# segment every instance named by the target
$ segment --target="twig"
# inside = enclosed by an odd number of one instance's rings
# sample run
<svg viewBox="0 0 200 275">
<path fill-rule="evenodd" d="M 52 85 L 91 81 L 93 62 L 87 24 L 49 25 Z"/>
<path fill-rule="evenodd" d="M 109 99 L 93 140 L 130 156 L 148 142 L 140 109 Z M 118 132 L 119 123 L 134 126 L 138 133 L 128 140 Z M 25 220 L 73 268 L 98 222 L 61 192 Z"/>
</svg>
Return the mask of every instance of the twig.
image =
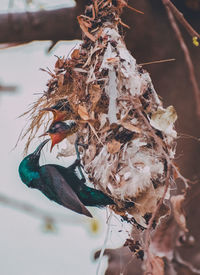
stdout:
<svg viewBox="0 0 200 275">
<path fill-rule="evenodd" d="M 148 65 L 162 63 L 169 62 L 177 60 L 173 58 L 169 59 L 167 59 L 155 61 L 143 63 L 137 64 L 140 66 Z"/>
<path fill-rule="evenodd" d="M 16 86 L 10 86 L 0 85 L 0 92 L 16 92 L 17 88 Z"/>
<path fill-rule="evenodd" d="M 176 22 L 173 14 L 171 10 L 172 6 L 173 7 L 173 11 L 174 13 L 174 8 L 172 3 L 168 0 L 162 0 L 163 3 L 165 7 L 172 27 L 176 35 L 182 49 L 184 53 L 187 66 L 188 66 L 189 73 L 191 82 L 193 87 L 194 95 L 196 103 L 196 110 L 197 116 L 200 120 L 200 92 L 197 81 L 195 75 L 194 68 L 190 55 L 189 51 L 185 43 L 179 28 Z M 194 30 L 195 34 L 193 33 L 191 34 L 196 36 L 200 37 Z M 193 29 L 191 30 L 190 28 L 190 34 Z M 189 23 L 187 26 L 189 25 L 190 27 Z"/>
<path fill-rule="evenodd" d="M 143 14 L 145 13 L 137 9 L 132 7 L 127 4 L 127 6 L 126 7 L 137 13 Z"/>
<path fill-rule="evenodd" d="M 192 37 L 196 36 L 196 37 L 200 38 L 200 34 L 197 33 L 188 22 L 184 17 L 183 15 L 175 6 L 170 0 L 162 0 L 163 4 L 171 10 L 177 19 L 184 27 L 187 31 Z"/>
<path fill-rule="evenodd" d="M 98 262 L 97 270 L 96 271 L 96 275 L 100 274 L 99 273 L 102 260 L 106 246 L 110 233 L 111 220 L 112 218 L 113 212 L 111 211 L 109 216 L 108 218 L 107 225 L 107 229 L 104 242 L 102 247 L 101 250 Z"/>
<path fill-rule="evenodd" d="M 66 217 L 66 215 L 57 214 L 53 215 L 49 212 L 42 209 L 36 207 L 28 203 L 22 202 L 16 199 L 12 198 L 9 197 L 3 194 L 0 194 L 0 203 L 12 208 L 12 209 L 20 211 L 25 212 L 25 213 L 38 218 L 46 220 L 51 220 L 57 222 L 69 224 L 69 222 L 75 221 L 74 217 L 73 216 L 73 220 L 68 217 Z M 80 221 L 82 217 L 81 217 L 77 220 L 80 224 Z"/>
</svg>

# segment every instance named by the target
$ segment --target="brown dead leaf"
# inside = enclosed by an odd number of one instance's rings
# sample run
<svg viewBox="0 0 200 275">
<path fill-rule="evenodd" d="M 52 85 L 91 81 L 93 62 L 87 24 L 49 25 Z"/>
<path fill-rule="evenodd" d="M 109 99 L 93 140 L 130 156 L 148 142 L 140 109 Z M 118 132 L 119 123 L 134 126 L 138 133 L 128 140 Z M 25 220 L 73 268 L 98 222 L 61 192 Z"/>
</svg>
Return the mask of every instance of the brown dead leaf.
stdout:
<svg viewBox="0 0 200 275">
<path fill-rule="evenodd" d="M 61 69 L 63 66 L 65 62 L 64 56 L 61 60 L 61 58 L 58 58 L 55 64 L 55 68 Z"/>
<path fill-rule="evenodd" d="M 188 230 L 186 226 L 186 219 L 183 207 L 182 206 L 183 203 L 185 199 L 185 196 L 183 195 L 176 195 L 178 196 L 173 196 L 171 197 L 171 201 L 173 209 L 174 217 L 177 223 L 184 232 L 188 232 Z"/>
<path fill-rule="evenodd" d="M 153 256 L 152 258 L 151 256 L 152 273 L 154 275 L 164 275 L 164 262 L 162 258 L 157 256 Z"/>
<path fill-rule="evenodd" d="M 121 143 L 117 141 L 114 139 L 108 143 L 107 144 L 107 150 L 110 154 L 114 154 L 118 152 L 119 152 L 119 151 L 121 147 Z"/>
<path fill-rule="evenodd" d="M 79 59 L 80 57 L 80 53 L 79 49 L 76 49 L 72 52 L 71 57 L 73 59 Z"/>
<path fill-rule="evenodd" d="M 90 120 L 90 117 L 87 110 L 85 106 L 79 105 L 78 108 L 78 113 L 83 120 L 88 120 L 86 121 Z"/>
<path fill-rule="evenodd" d="M 90 100 L 92 104 L 92 111 L 94 110 L 97 104 L 101 97 L 101 89 L 99 85 L 92 85 L 89 90 L 90 98 Z"/>
<path fill-rule="evenodd" d="M 84 33 L 88 38 L 94 42 L 96 41 L 96 39 L 90 32 L 89 34 L 88 27 L 85 25 L 89 24 L 85 22 L 81 16 L 78 16 L 77 18 L 80 25 L 80 27 Z"/>
<path fill-rule="evenodd" d="M 128 122 L 122 122 L 121 125 L 126 129 L 133 132 L 140 133 L 141 133 L 141 129 L 140 129 L 137 127 Z"/>
<path fill-rule="evenodd" d="M 157 111 L 152 114 L 150 121 L 151 126 L 152 126 L 157 129 L 164 132 L 168 133 L 167 130 L 171 127 L 172 127 L 175 122 L 177 119 L 177 114 L 173 106 L 169 106 L 165 109 L 161 107 L 158 107 Z"/>
</svg>

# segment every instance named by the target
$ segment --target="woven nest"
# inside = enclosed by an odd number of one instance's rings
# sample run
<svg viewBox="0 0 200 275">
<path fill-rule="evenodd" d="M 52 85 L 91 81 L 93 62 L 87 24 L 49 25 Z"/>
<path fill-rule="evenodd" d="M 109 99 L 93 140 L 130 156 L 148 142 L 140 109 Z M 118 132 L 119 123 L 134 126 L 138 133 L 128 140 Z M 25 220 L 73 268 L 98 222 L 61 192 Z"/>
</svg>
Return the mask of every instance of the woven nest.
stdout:
<svg viewBox="0 0 200 275">
<path fill-rule="evenodd" d="M 125 1 L 99 1 L 87 7 L 84 15 L 78 17 L 80 26 L 83 31 L 83 43 L 71 53 L 71 58 L 58 58 L 54 72 L 50 72 L 51 78 L 48 84 L 48 89 L 44 94 L 34 105 L 29 113 L 32 120 L 30 127 L 27 132 L 29 134 L 28 145 L 40 127 L 48 128 L 45 115 L 41 109 L 51 106 L 61 99 L 67 99 L 72 110 L 70 119 L 75 120 L 78 126 L 78 135 L 82 143 L 88 146 L 80 148 L 82 163 L 90 181 L 96 188 L 101 190 L 109 196 L 116 202 L 116 206 L 112 206 L 113 211 L 145 228 L 149 219 L 155 211 L 159 201 L 170 198 L 166 182 L 173 179 L 178 172 L 173 163 L 175 147 L 176 132 L 173 127 L 177 117 L 174 107 L 163 108 L 162 103 L 155 90 L 148 72 L 138 65 L 127 49 L 119 30 L 123 24 L 119 16 L 123 6 L 127 6 Z M 155 221 L 167 213 L 167 206 L 163 203 L 156 215 Z M 132 207 L 127 207 L 127 201 L 133 202 Z M 62 155 L 68 155 L 67 152 L 62 151 Z"/>
</svg>

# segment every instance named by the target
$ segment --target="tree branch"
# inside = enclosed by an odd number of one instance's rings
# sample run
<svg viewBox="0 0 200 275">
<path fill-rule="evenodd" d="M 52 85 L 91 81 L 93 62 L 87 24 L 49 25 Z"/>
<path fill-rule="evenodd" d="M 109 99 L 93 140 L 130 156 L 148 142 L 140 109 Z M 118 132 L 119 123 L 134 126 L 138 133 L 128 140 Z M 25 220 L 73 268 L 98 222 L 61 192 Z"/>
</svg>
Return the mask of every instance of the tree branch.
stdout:
<svg viewBox="0 0 200 275">
<path fill-rule="evenodd" d="M 4 14 L 0 14 L 0 22 L 1 30 L 0 43 L 30 42 L 34 40 L 51 40 L 55 41 L 64 40 L 68 40 L 81 39 L 81 34 L 79 26 L 78 28 L 78 23 L 75 19 L 82 11 L 82 6 L 77 5 L 76 7 L 68 8 L 64 8 L 55 10 L 47 11 L 44 10 L 36 12 L 29 12 Z"/>
<path fill-rule="evenodd" d="M 6 85 L 8 86 L 4 85 L 1 85 L 0 83 L 0 92 L 16 92 L 17 88 L 16 86 Z"/>
<path fill-rule="evenodd" d="M 67 223 L 65 224 L 73 223 L 77 221 L 77 223 L 80 223 L 82 219 L 82 217 L 72 217 L 60 214 L 54 213 L 56 214 L 53 214 L 49 211 L 44 210 L 40 208 L 34 206 L 28 203 L 24 202 L 21 201 L 14 198 L 11 198 L 5 195 L 0 193 L 0 204 L 2 204 L 11 208 L 18 211 L 23 212 L 34 217 L 44 220 L 49 220 L 60 223 Z"/>
<path fill-rule="evenodd" d="M 196 37 L 200 38 L 200 36 L 188 22 L 184 17 L 183 15 L 170 0 L 163 0 L 163 4 L 166 6 L 168 6 L 175 16 L 178 21 L 182 24 L 187 31 L 192 37 L 196 36 Z"/>
<path fill-rule="evenodd" d="M 200 92 L 197 81 L 195 76 L 195 72 L 193 64 L 191 59 L 190 54 L 182 35 L 180 30 L 176 22 L 172 11 L 171 10 L 171 4 L 168 3 L 172 3 L 168 0 L 162 0 L 163 3 L 166 9 L 170 23 L 176 35 L 184 54 L 186 63 L 188 67 L 189 73 L 190 78 L 192 86 L 193 86 L 193 90 L 196 103 L 196 110 L 197 116 L 200 120 Z M 200 36 L 197 33 L 198 37 Z M 174 8 L 173 5 L 172 8 Z M 187 30 L 189 29 L 187 28 L 186 28 Z M 194 33 L 190 34 L 193 35 L 193 34 Z"/>
</svg>

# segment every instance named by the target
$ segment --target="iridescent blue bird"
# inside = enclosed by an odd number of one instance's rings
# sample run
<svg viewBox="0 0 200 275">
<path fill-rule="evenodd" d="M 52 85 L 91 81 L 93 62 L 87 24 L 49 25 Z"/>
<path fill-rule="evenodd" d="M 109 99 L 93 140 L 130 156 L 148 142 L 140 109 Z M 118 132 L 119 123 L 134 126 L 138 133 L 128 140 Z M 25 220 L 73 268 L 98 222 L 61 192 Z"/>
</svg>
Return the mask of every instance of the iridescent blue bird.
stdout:
<svg viewBox="0 0 200 275">
<path fill-rule="evenodd" d="M 87 186 L 85 183 L 85 178 L 80 179 L 76 173 L 76 167 L 80 168 L 80 160 L 77 159 L 72 165 L 67 168 L 56 164 L 39 165 L 40 154 L 42 149 L 49 140 L 49 138 L 40 144 L 33 153 L 24 158 L 21 162 L 19 166 L 19 174 L 21 179 L 28 187 L 37 189 L 41 191 L 46 197 L 63 206 L 76 212 L 87 216 L 92 217 L 91 213 L 87 209 L 85 206 L 90 206 L 101 207 L 109 205 L 115 204 L 113 200 L 108 196 L 101 191 Z"/>
</svg>

